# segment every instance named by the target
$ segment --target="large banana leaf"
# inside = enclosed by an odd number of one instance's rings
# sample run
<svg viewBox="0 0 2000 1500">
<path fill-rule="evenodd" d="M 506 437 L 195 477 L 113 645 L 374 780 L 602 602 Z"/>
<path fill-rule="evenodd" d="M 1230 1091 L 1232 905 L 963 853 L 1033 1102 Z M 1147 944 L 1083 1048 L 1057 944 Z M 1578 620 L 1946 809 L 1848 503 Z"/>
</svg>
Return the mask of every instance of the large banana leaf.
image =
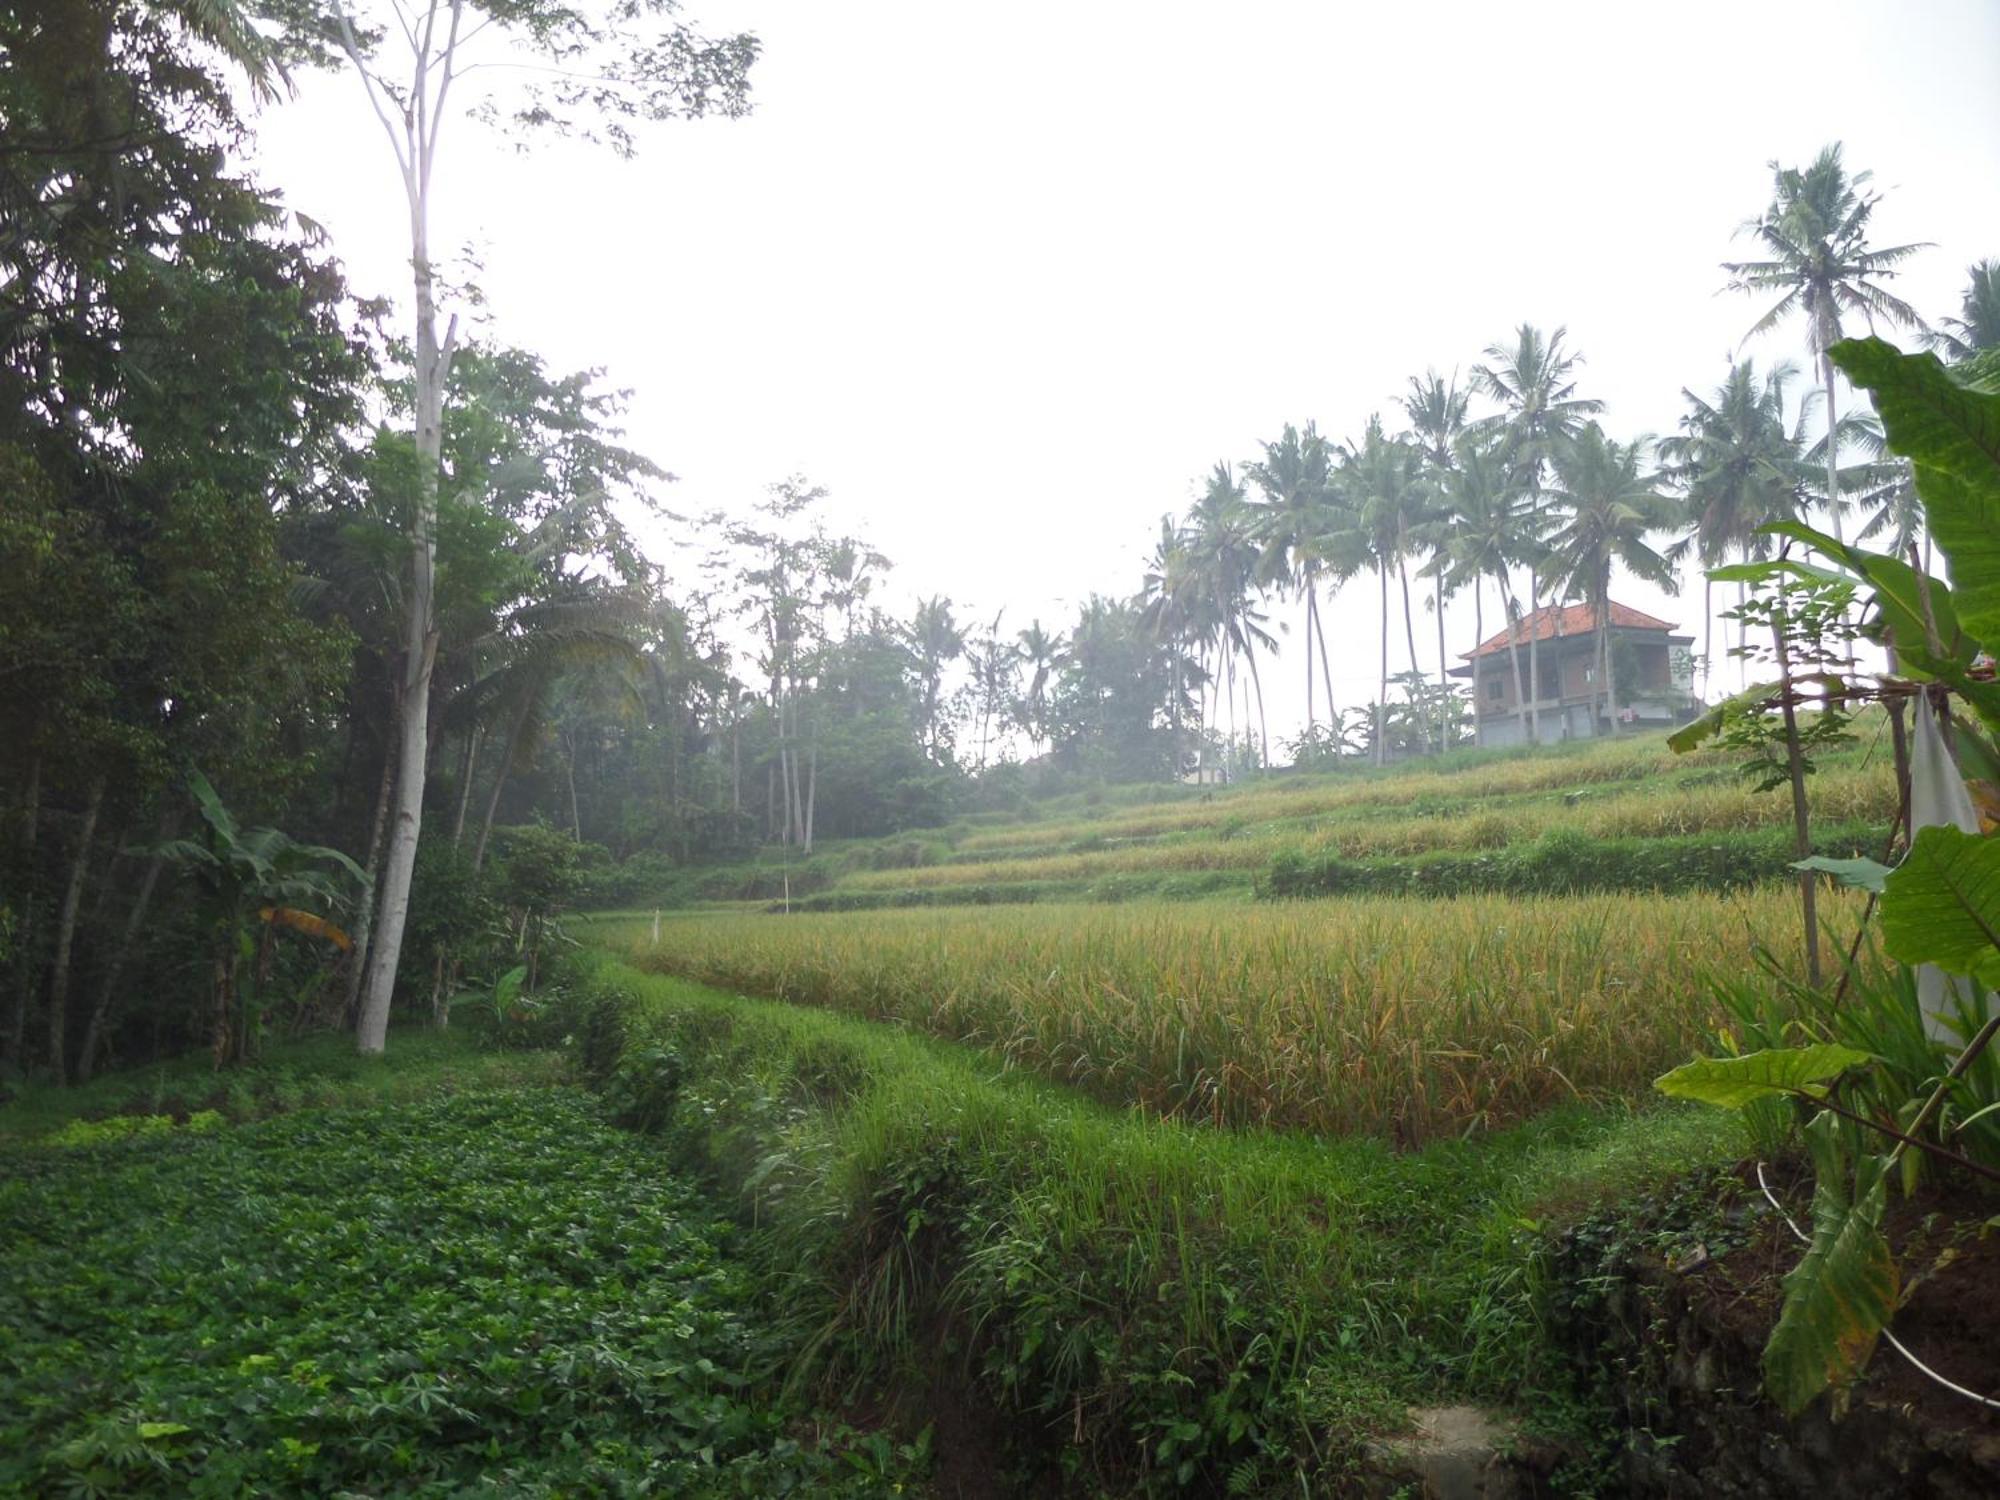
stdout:
<svg viewBox="0 0 2000 1500">
<path fill-rule="evenodd" d="M 310 936 L 320 937 L 345 952 L 352 949 L 352 939 L 342 928 L 317 914 L 296 908 L 267 906 L 260 910 L 259 917 L 267 924 L 287 927 Z"/>
<path fill-rule="evenodd" d="M 1715 705 L 1668 737 L 1667 744 L 1678 755 L 1698 749 L 1704 742 L 1720 734 L 1730 719 L 1741 715 L 1774 697 L 1780 690 L 1781 684 L 1776 681 L 1757 684 Z"/>
<path fill-rule="evenodd" d="M 1989 988 L 2000 987 L 2000 839 L 1988 839 L 1948 826 L 1920 828 L 1905 859 L 1885 881 L 1881 909 L 1884 948 L 1893 958 L 1910 965 L 1933 964 L 1947 973 L 1972 976 Z"/>
<path fill-rule="evenodd" d="M 1891 448 L 1911 459 L 1930 534 L 1950 561 L 1958 616 L 1967 631 L 1989 649 L 2000 640 L 2000 395 L 1961 382 L 1932 354 L 1905 355 L 1879 338 L 1846 340 L 1831 349 L 1831 357 L 1856 385 L 1871 392 Z"/>
<path fill-rule="evenodd" d="M 1929 657 L 1928 641 L 1934 629 L 1945 659 L 1961 667 L 1971 664 L 1978 652 L 1960 624 L 1952 592 L 1945 581 L 1922 574 L 1907 561 L 1842 542 L 1799 521 L 1782 521 L 1759 529 L 1761 533 L 1802 541 L 1869 586 L 1878 613 L 1870 632 L 1882 627 L 1892 634 L 1906 675 L 1931 675 L 1908 670 L 1916 653 Z"/>
<path fill-rule="evenodd" d="M 1882 1158 L 1864 1155 L 1856 1172 L 1856 1190 L 1851 1198 L 1836 1118 L 1822 1111 L 1805 1129 L 1816 1171 L 1812 1237 L 1806 1255 L 1785 1279 L 1785 1296 L 1778 1321 L 1763 1353 L 1766 1389 L 1787 1413 L 1795 1415 L 1824 1391 L 1843 1392 L 1862 1373 L 1899 1299 L 1900 1274 L 1880 1225 L 1887 1200 Z"/>
<path fill-rule="evenodd" d="M 1737 1110 L 1761 1098 L 1813 1091 L 1852 1068 L 1871 1062 L 1871 1054 L 1831 1043 L 1792 1048 L 1771 1049 L 1730 1057 L 1698 1058 L 1656 1079 L 1655 1088 L 1666 1095 Z"/>
</svg>

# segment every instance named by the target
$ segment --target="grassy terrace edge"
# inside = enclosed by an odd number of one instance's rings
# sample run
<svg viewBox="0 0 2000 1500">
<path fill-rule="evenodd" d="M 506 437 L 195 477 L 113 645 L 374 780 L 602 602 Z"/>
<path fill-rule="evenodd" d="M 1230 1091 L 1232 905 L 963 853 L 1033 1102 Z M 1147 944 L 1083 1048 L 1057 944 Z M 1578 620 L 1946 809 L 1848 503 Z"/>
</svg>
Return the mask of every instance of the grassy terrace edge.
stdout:
<svg viewBox="0 0 2000 1500">
<path fill-rule="evenodd" d="M 594 956 L 579 967 L 572 1024 L 582 1059 L 628 1122 L 660 1131 L 674 1160 L 722 1190 L 790 1281 L 796 1316 L 821 1326 L 819 1371 L 935 1403 L 942 1391 L 1005 1420 L 1019 1472 L 1120 1489 L 1169 1490 L 1198 1479 L 1251 1492 L 1327 1484 L 1352 1473 L 1368 1436 L 1397 1424 L 1408 1401 L 1480 1398 L 1562 1411 L 1573 1397 L 1544 1325 L 1545 1282 L 1554 1226 L 1674 1176 L 1722 1166 L 1745 1153 L 1739 1123 L 1720 1112 L 1571 1107 L 1478 1139 L 1399 1154 L 1372 1140 L 1193 1126 L 1102 1105 L 962 1047 L 818 1009 L 752 1000 Z"/>
</svg>

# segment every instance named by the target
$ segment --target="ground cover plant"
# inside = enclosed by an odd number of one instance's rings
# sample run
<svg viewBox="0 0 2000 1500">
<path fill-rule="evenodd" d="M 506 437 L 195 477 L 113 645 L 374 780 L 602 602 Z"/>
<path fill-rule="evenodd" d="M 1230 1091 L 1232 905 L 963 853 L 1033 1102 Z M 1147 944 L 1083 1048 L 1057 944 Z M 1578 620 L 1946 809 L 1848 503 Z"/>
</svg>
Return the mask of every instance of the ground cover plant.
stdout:
<svg viewBox="0 0 2000 1500">
<path fill-rule="evenodd" d="M 1642 1094 L 1654 1076 L 1709 1040 L 1725 1013 L 1698 981 L 1704 969 L 1748 969 L 1755 940 L 1789 920 L 1791 893 L 1775 887 L 1727 894 L 1352 899 L 1272 905 L 1185 902 L 890 911 L 829 915 L 695 914 L 663 926 L 657 946 L 646 924 L 602 925 L 599 941 L 628 944 L 638 965 L 755 995 L 820 1005 L 966 1042 L 1105 1100 L 1213 1123 L 1372 1133 L 1406 1143 L 1517 1119 L 1562 1102 Z M 1860 901 L 1834 899 L 1825 913 L 1836 936 L 1849 930 Z"/>
<path fill-rule="evenodd" d="M 728 1253 L 729 1234 L 692 1190 L 574 1088 L 515 1086 L 356 1109 L 312 1109 L 235 1127 L 212 1115 L 161 1128 L 83 1133 L 80 1144 L 11 1149 L 0 1194 L 7 1271 L 0 1296 L 0 1492 L 26 1494 L 464 1493 L 689 1494 L 873 1493 L 892 1452 L 857 1447 L 858 1464 L 817 1447 L 812 1426 L 754 1382 L 781 1347 L 756 1315 L 756 1285 Z"/>
</svg>

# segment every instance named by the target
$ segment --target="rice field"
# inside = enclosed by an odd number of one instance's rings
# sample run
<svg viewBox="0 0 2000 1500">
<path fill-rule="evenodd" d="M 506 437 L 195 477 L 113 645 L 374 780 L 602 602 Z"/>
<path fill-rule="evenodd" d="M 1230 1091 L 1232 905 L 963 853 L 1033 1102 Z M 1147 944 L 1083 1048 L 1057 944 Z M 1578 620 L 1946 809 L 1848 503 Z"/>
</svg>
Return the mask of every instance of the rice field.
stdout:
<svg viewBox="0 0 2000 1500">
<path fill-rule="evenodd" d="M 1324 788 L 1280 798 L 1247 793 L 1228 802 L 1230 817 L 1218 820 L 1214 804 L 1065 825 L 1082 847 L 1053 847 L 1055 829 L 1036 823 L 1002 834 L 976 834 L 960 841 L 951 861 L 910 869 L 859 870 L 840 880 L 843 890 L 896 890 L 1098 878 L 1118 874 L 1264 869 L 1281 853 L 1362 858 L 1501 848 L 1563 830 L 1594 838 L 1665 837 L 1770 827 L 1789 822 L 1791 805 L 1783 797 L 1757 792 L 1732 772 L 1688 785 L 1684 766 L 1673 782 L 1663 785 L 1562 785 L 1562 789 L 1436 799 L 1437 777 L 1428 778 L 1433 799 L 1428 805 L 1338 802 L 1308 814 L 1273 815 L 1257 824 L 1244 821 L 1244 810 L 1353 794 Z M 1826 822 L 1888 822 L 1897 805 L 1893 780 L 1881 764 L 1830 767 L 1809 783 L 1813 816 Z M 1208 814 L 1208 823 L 1173 827 L 1196 811 Z"/>
<path fill-rule="evenodd" d="M 969 1043 L 1010 1067 L 1026 1068 L 1145 1113 L 1226 1125 L 1376 1134 L 1407 1145 L 1520 1120 L 1561 1102 L 1644 1096 L 1652 1078 L 1711 1037 L 1722 1020 L 1700 982 L 1705 972 L 1743 973 L 1760 939 L 1787 957 L 1796 946 L 1796 891 L 1773 887 L 1735 894 L 1357 899 L 1269 906 L 1199 903 L 894 910 L 838 915 L 691 914 L 664 926 L 656 946 L 646 925 L 600 929 L 600 940 L 628 946 L 639 966 L 755 995 L 832 1009 Z M 1835 939 L 1851 933 L 1860 905 L 1836 894 L 1822 908 Z"/>
</svg>

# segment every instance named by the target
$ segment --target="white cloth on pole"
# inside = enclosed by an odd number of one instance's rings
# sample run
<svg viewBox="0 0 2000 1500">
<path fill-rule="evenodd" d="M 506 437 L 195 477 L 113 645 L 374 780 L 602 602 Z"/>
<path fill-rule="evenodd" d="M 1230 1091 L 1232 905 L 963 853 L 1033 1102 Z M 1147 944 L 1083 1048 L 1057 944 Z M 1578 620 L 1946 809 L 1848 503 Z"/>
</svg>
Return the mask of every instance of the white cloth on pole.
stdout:
<svg viewBox="0 0 2000 1500">
<path fill-rule="evenodd" d="M 1963 778 L 1937 725 L 1935 714 L 1926 696 L 1915 697 L 1915 724 L 1910 755 L 1910 809 L 1912 837 L 1924 827 L 1951 826 L 1974 836 L 1980 832 L 1979 818 Z M 1934 965 L 1924 964 L 1917 968 L 1918 997 L 1927 1036 L 1934 1042 L 1962 1045 L 1965 1040 L 1954 1020 L 1961 1006 L 1976 996 L 1971 979 L 1947 975 Z M 1989 992 L 1974 1019 L 1982 1021 L 1995 1001 Z"/>
</svg>

